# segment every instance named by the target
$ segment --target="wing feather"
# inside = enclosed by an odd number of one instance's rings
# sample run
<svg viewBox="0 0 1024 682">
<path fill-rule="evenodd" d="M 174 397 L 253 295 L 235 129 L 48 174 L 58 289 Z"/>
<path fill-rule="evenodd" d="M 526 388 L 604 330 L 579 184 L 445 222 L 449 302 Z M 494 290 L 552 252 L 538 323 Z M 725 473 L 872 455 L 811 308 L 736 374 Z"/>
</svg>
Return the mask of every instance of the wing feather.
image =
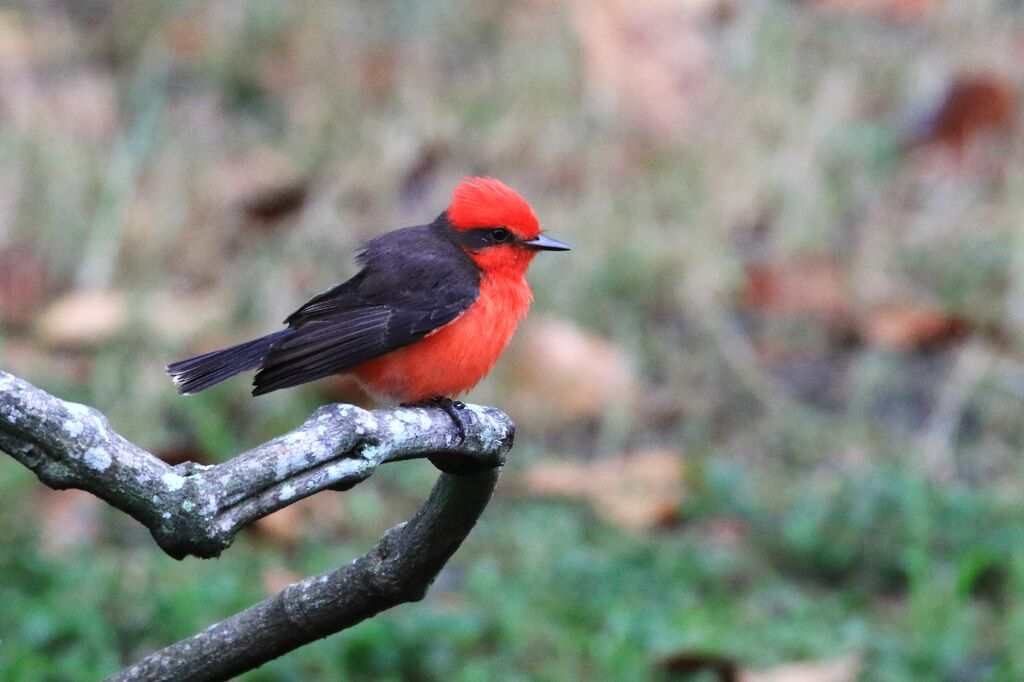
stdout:
<svg viewBox="0 0 1024 682">
<path fill-rule="evenodd" d="M 458 247 L 431 234 L 429 226 L 397 231 L 370 243 L 363 257 L 364 268 L 353 278 L 316 296 L 287 318 L 292 332 L 271 347 L 255 377 L 253 394 L 258 395 L 333 375 L 418 340 L 455 319 L 473 304 L 479 293 L 479 270 Z"/>
</svg>

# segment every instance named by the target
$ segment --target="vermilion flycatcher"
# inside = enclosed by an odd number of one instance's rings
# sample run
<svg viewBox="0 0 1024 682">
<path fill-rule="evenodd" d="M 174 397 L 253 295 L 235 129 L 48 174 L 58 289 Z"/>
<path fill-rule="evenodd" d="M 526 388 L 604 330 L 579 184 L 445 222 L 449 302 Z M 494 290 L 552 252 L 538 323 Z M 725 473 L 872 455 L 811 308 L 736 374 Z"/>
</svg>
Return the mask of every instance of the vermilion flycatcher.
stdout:
<svg viewBox="0 0 1024 682">
<path fill-rule="evenodd" d="M 570 246 L 542 234 L 534 211 L 520 194 L 493 178 L 467 178 L 455 188 L 448 209 L 430 224 L 394 230 L 370 241 L 357 259 L 362 269 L 349 280 L 314 297 L 286 319 L 287 328 L 252 341 L 171 364 L 167 369 L 181 394 L 195 394 L 244 371 L 256 369 L 253 396 L 341 373 L 351 373 L 374 395 L 407 403 L 436 402 L 462 427 L 451 400 L 470 389 L 490 371 L 528 309 L 533 295 L 524 275 L 535 254 L 541 250 L 566 251 Z"/>
</svg>

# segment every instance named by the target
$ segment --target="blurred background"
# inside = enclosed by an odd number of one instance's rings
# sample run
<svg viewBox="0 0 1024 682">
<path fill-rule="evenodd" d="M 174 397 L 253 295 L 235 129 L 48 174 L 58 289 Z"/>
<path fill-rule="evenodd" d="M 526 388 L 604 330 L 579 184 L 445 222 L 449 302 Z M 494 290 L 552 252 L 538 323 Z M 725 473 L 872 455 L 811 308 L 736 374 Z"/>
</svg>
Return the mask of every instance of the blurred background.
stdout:
<svg viewBox="0 0 1024 682">
<path fill-rule="evenodd" d="M 493 504 L 427 597 L 267 665 L 246 680 L 704 680 L 787 681 L 1024 679 L 1024 418 L 1024 162 L 1019 105 L 1024 71 L 1024 6 L 1016 0 L 641 0 L 252 1 L 9 0 L 0 6 L 0 366 L 62 397 L 99 407 L 121 434 L 170 461 L 218 462 L 293 427 L 324 401 L 366 401 L 350 383 L 331 380 L 253 400 L 245 378 L 184 400 L 162 372 L 167 362 L 268 332 L 311 295 L 352 275 L 358 244 L 390 228 L 433 220 L 463 175 L 493 174 L 523 192 L 550 233 L 576 247 L 569 255 L 541 256 L 531 268 L 536 306 L 496 371 L 467 399 L 500 406 L 520 427 Z M 142 527 L 87 494 L 48 491 L 13 460 L 0 457 L 0 680 L 94 680 L 306 576 L 345 564 L 420 505 L 437 473 L 422 461 L 389 466 L 349 493 L 322 493 L 257 523 L 218 561 L 163 557 Z"/>
</svg>

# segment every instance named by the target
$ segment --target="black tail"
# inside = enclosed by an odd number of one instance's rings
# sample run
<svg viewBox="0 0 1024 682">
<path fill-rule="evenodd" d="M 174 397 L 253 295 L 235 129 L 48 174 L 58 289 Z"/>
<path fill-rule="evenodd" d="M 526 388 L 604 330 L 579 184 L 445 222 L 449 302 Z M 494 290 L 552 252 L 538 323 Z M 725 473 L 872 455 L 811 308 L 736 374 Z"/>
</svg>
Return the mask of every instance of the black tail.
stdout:
<svg viewBox="0 0 1024 682">
<path fill-rule="evenodd" d="M 244 371 L 257 369 L 273 344 L 293 331 L 285 329 L 260 338 L 241 344 L 170 364 L 166 369 L 181 394 L 186 395 L 198 393 Z"/>
</svg>

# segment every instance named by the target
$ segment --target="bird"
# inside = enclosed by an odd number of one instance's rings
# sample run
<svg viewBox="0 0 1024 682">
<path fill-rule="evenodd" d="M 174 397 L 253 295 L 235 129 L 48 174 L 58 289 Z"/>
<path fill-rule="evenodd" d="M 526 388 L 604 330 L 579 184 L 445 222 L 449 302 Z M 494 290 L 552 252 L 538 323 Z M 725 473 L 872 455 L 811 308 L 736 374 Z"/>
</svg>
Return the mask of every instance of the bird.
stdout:
<svg viewBox="0 0 1024 682">
<path fill-rule="evenodd" d="M 461 439 L 466 435 L 459 412 L 465 406 L 457 399 L 490 372 L 528 311 L 533 295 L 525 276 L 531 261 L 540 251 L 568 251 L 572 247 L 543 233 L 533 209 L 520 193 L 492 177 L 466 177 L 454 189 L 448 207 L 431 223 L 390 231 L 367 242 L 356 259 L 360 269 L 353 277 L 313 297 L 284 320 L 285 328 L 247 342 L 173 363 L 166 370 L 181 395 L 196 394 L 245 371 L 256 370 L 251 394 L 257 396 L 338 374 L 351 374 L 375 398 L 413 405 L 441 407 L 455 422 Z"/>
</svg>

